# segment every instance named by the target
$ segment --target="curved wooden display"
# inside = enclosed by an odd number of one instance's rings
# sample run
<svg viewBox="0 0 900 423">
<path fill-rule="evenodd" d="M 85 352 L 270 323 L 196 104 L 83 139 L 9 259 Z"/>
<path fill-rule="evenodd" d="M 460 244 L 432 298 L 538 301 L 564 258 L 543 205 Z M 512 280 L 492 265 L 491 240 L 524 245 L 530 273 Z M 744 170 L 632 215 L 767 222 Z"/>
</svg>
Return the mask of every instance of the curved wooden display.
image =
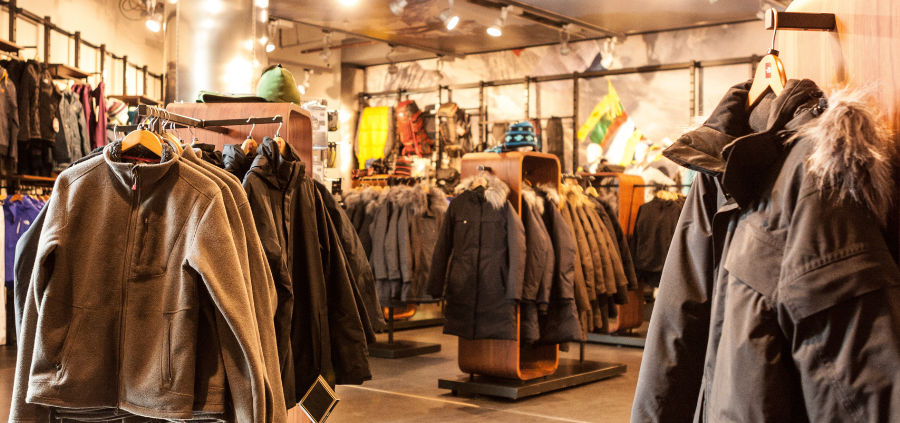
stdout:
<svg viewBox="0 0 900 423">
<path fill-rule="evenodd" d="M 301 159 L 306 165 L 306 173 L 312 176 L 312 153 L 313 149 L 312 130 L 312 122 L 309 112 L 292 103 L 172 103 L 165 107 L 167 111 L 198 119 L 208 120 L 241 119 L 252 117 L 269 117 L 282 116 L 284 122 L 280 129 L 281 136 L 299 153 Z M 220 151 L 227 144 L 242 144 L 252 129 L 254 138 L 258 143 L 262 142 L 264 137 L 272 137 L 279 129 L 279 123 L 268 124 L 246 125 L 227 127 L 228 132 L 224 134 L 198 129 L 179 129 L 173 130 L 181 139 L 190 140 L 193 132 L 203 143 L 215 144 Z"/>
<path fill-rule="evenodd" d="M 519 340 L 467 340 L 459 337 L 458 362 L 461 371 L 465 373 L 513 379 L 528 380 L 553 374 L 557 369 L 559 360 L 558 345 L 532 347 L 522 346 Z M 490 167 L 490 173 L 497 177 L 510 187 L 509 201 L 518 212 L 521 206 L 521 191 L 524 178 L 535 184 L 549 184 L 559 187 L 560 170 L 558 158 L 550 154 L 527 152 L 499 153 L 471 153 L 462 157 L 461 178 L 478 175 L 481 171 L 477 168 L 481 166 Z"/>
<path fill-rule="evenodd" d="M 630 241 L 640 206 L 644 204 L 644 196 L 645 192 L 644 181 L 640 176 L 617 173 L 596 173 L 592 174 L 582 174 L 596 177 L 591 183 L 596 186 L 601 185 L 601 178 L 616 177 L 618 185 L 619 213 L 618 219 L 625 233 L 626 240 Z M 628 291 L 628 304 L 618 306 L 618 316 L 616 325 L 610 322 L 610 333 L 642 327 L 644 320 L 644 309 L 643 286 L 639 286 L 637 291 Z"/>
</svg>

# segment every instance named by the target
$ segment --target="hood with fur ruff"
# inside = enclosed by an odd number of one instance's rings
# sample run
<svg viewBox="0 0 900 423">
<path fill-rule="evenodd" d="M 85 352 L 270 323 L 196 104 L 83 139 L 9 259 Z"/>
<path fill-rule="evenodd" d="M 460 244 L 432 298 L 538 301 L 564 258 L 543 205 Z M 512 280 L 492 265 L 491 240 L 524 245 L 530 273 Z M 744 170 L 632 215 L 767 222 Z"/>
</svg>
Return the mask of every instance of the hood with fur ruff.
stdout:
<svg viewBox="0 0 900 423">
<path fill-rule="evenodd" d="M 806 160 L 806 174 L 813 179 L 821 190 L 828 190 L 839 199 L 850 198 L 869 208 L 883 223 L 892 207 L 894 186 L 892 163 L 897 155 L 889 134 L 881 122 L 878 112 L 867 100 L 867 89 L 841 89 L 826 95 L 810 80 L 789 80 L 780 96 L 775 97 L 770 92 L 768 116 L 761 117 L 767 120 L 765 130 L 756 134 L 774 133 L 785 129 L 795 131 L 785 144 L 789 145 L 800 139 L 812 140 L 812 152 Z M 732 87 L 703 126 L 686 133 L 663 154 L 682 166 L 715 176 L 724 176 L 723 186 L 739 203 L 758 194 L 759 186 L 751 179 L 758 169 L 776 162 L 781 153 L 778 147 L 761 146 L 758 139 L 747 139 L 744 145 L 735 141 L 753 136 L 752 120 L 761 118 L 746 110 L 746 100 L 752 80 Z M 823 110 L 816 108 L 821 96 L 827 97 L 827 108 Z M 740 161 L 733 166 L 729 158 L 740 157 Z M 749 143 L 754 150 L 748 150 Z"/>
<path fill-rule="evenodd" d="M 439 189 L 432 185 L 421 185 L 421 184 L 404 191 L 402 200 L 403 204 L 407 205 L 415 215 L 421 216 L 429 212 L 433 215 L 442 214 L 447 211 L 448 205 L 445 194 Z"/>
<path fill-rule="evenodd" d="M 523 201 L 528 203 L 540 215 L 544 215 L 544 203 L 543 199 L 539 197 L 537 192 L 531 187 L 524 184 L 521 193 Z"/>
<path fill-rule="evenodd" d="M 499 210 L 506 202 L 511 189 L 498 178 L 489 174 L 483 175 L 487 182 L 485 189 L 485 198 L 494 208 Z M 455 194 L 458 195 L 465 191 L 470 190 L 477 176 L 473 176 L 462 180 L 455 189 Z"/>
<path fill-rule="evenodd" d="M 536 187 L 539 194 L 543 197 L 547 199 L 552 203 L 558 207 L 560 206 L 561 202 L 561 198 L 560 194 L 555 186 L 550 184 L 541 184 Z"/>
<path fill-rule="evenodd" d="M 377 194 L 366 206 L 366 214 L 374 214 L 377 208 L 385 201 L 387 201 L 389 195 L 392 190 L 391 187 L 383 187 Z"/>
</svg>

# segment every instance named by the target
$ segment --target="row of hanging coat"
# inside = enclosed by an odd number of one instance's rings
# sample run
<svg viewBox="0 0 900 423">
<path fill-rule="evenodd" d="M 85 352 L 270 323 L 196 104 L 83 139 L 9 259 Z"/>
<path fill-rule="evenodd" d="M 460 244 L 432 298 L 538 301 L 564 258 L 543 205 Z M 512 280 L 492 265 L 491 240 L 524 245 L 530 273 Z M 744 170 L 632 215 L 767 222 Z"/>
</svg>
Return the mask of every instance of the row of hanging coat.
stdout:
<svg viewBox="0 0 900 423">
<path fill-rule="evenodd" d="M 257 148 L 257 154 L 243 180 L 206 160 L 211 155 L 182 144 L 170 135 L 138 130 L 79 161 L 60 175 L 50 202 L 20 242 L 16 257 L 16 292 L 26 287 L 11 420 L 47 421 L 51 415 L 73 421 L 101 421 L 138 418 L 262 422 L 287 420 L 287 412 L 320 375 L 330 384 L 359 384 L 370 379 L 366 346 L 375 339 L 368 317 L 364 289 L 374 296 L 365 255 L 349 221 L 328 191 L 305 174 L 305 166 L 291 146 L 268 138 Z"/>
<path fill-rule="evenodd" d="M 523 192 L 522 210 L 519 215 L 507 199 L 509 187 L 499 179 L 489 174 L 462 180 L 441 226 L 434 253 L 427 291 L 433 298 L 442 297 L 446 300 L 444 333 L 468 339 L 522 339 L 529 343 L 550 344 L 580 341 L 584 338 L 579 324 L 575 300 L 572 256 L 576 248 L 560 213 L 553 188 Z M 521 333 L 517 323 L 521 314 Z"/>
<path fill-rule="evenodd" d="M 428 184 L 420 183 L 414 186 L 368 187 L 347 195 L 344 203 L 355 229 L 359 233 L 373 270 L 379 301 L 384 307 L 405 307 L 409 302 L 428 301 L 432 299 L 424 290 L 439 229 L 447 209 L 447 198 L 441 189 Z"/>
<path fill-rule="evenodd" d="M 577 254 L 575 254 L 575 287 L 576 301 L 583 330 L 587 332 L 609 333 L 609 319 L 617 317 L 617 305 L 628 304 L 627 290 L 637 290 L 638 284 L 631 253 L 621 227 L 612 208 L 600 199 L 596 190 L 589 188 L 590 194 L 586 194 L 584 189 L 577 185 L 562 185 L 560 190 L 563 215 L 566 223 L 572 231 L 577 244 Z"/>
</svg>

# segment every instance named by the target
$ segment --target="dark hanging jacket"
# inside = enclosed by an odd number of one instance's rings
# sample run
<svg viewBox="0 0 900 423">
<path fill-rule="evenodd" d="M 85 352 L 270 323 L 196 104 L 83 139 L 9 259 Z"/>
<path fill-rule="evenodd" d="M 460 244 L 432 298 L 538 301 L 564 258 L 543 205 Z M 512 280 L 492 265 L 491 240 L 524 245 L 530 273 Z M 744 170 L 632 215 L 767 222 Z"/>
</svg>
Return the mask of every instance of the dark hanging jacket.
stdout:
<svg viewBox="0 0 900 423">
<path fill-rule="evenodd" d="M 654 286 L 659 286 L 660 278 L 672 240 L 675 236 L 679 219 L 685 202 L 655 198 L 649 202 L 644 204 L 639 208 L 631 241 L 631 251 L 637 276 L 641 282 Z"/>
<path fill-rule="evenodd" d="M 628 290 L 638 290 L 638 280 L 636 273 L 630 248 L 618 219 L 611 207 L 604 202 L 593 196 L 588 197 L 595 205 L 598 214 L 609 231 L 611 236 L 615 235 L 614 239 L 623 265 L 624 271 L 628 284 Z"/>
<path fill-rule="evenodd" d="M 550 296 L 555 260 L 552 242 L 543 221 L 544 203 L 529 186 L 522 187 L 521 216 L 525 232 L 525 243 L 526 256 L 520 314 L 521 339 L 528 342 L 537 342 L 541 337 L 539 319 L 539 314 L 546 314 Z"/>
<path fill-rule="evenodd" d="M 234 175 L 240 180 L 242 181 L 252 165 L 254 159 L 256 155 L 255 149 L 248 154 L 244 154 L 240 144 L 232 144 L 230 145 L 224 145 L 222 153 L 222 163 L 225 170 Z"/>
<path fill-rule="evenodd" d="M 338 205 L 334 198 L 324 185 L 316 181 L 315 185 L 323 201 L 325 208 L 334 225 L 343 250 L 346 256 L 347 262 L 354 285 L 361 296 L 363 301 L 369 325 L 375 331 L 381 331 L 386 325 L 381 307 L 375 289 L 374 278 L 361 242 L 346 213 Z M 374 332 L 368 334 L 374 339 Z"/>
<path fill-rule="evenodd" d="M 811 80 L 789 80 L 780 95 L 768 94 L 748 114 L 746 105 L 751 81 L 732 87 L 703 126 L 684 135 L 663 154 L 675 162 L 699 172 L 686 201 L 665 266 L 644 353 L 632 415 L 632 422 L 746 421 L 751 422 L 894 422 L 900 413 L 900 372 L 893 371 L 900 363 L 900 273 L 885 241 L 885 222 L 894 205 L 894 145 L 861 94 L 847 90 L 830 95 L 823 111 L 823 94 Z"/>
<path fill-rule="evenodd" d="M 40 87 L 39 68 L 36 62 L 29 62 L 18 60 L 5 60 L 0 63 L 8 72 L 10 80 L 16 88 L 19 128 L 18 141 L 26 141 L 33 139 L 39 139 L 41 135 L 41 129 L 39 109 L 39 93 Z"/>
<path fill-rule="evenodd" d="M 584 340 L 585 334 L 580 321 L 576 301 L 577 249 L 571 229 L 567 226 L 563 216 L 560 212 L 560 197 L 555 186 L 537 186 L 537 192 L 544 204 L 543 212 L 541 217 L 550 239 L 553 250 L 554 264 L 548 302 L 545 311 L 539 306 L 538 316 L 540 332 L 539 344 L 556 344 L 568 342 L 578 342 Z"/>
<path fill-rule="evenodd" d="M 38 64 L 38 68 L 39 84 L 38 105 L 40 124 L 40 135 L 39 139 L 50 142 L 55 142 L 57 133 L 60 127 L 60 123 L 58 119 L 58 110 L 62 96 L 58 88 L 53 83 L 52 77 L 47 66 Z"/>
<path fill-rule="evenodd" d="M 518 339 L 516 302 L 521 298 L 525 261 L 525 235 L 521 220 L 508 199 L 509 187 L 497 178 L 487 174 L 485 186 L 473 187 L 474 178 L 466 178 L 457 188 L 459 193 L 451 203 L 445 216 L 434 252 L 427 291 L 434 298 L 444 297 L 446 301 L 444 333 L 468 339 Z"/>
<path fill-rule="evenodd" d="M 55 166 L 54 170 L 59 172 L 68 167 L 70 163 L 79 159 L 91 151 L 87 122 L 79 95 L 69 90 L 62 93 L 58 109 L 59 132 L 57 133 L 53 151 Z"/>
<path fill-rule="evenodd" d="M 405 206 L 402 211 L 398 223 L 398 249 L 400 256 L 400 266 L 403 279 L 402 300 L 409 301 L 432 300 L 425 291 L 434 251 L 441 225 L 448 206 L 446 197 L 442 190 L 430 185 L 428 186 L 416 186 L 404 192 L 405 198 L 403 202 Z"/>
<path fill-rule="evenodd" d="M 588 291 L 588 285 L 586 279 L 584 263 L 582 261 L 583 256 L 580 243 L 585 241 L 583 237 L 579 240 L 576 232 L 569 205 L 564 196 L 559 195 L 560 207 L 560 211 L 563 221 L 568 228 L 575 244 L 574 265 L 574 293 L 579 319 L 582 325 L 582 330 L 586 337 L 587 332 L 593 331 L 593 311 Z M 566 189 L 562 185 L 561 189 Z"/>
<path fill-rule="evenodd" d="M 17 144 L 19 129 L 19 112 L 17 102 L 17 96 L 16 87 L 10 79 L 9 74 L 5 69 L 0 68 L 0 156 L 6 156 L 15 159 L 17 151 Z"/>
</svg>

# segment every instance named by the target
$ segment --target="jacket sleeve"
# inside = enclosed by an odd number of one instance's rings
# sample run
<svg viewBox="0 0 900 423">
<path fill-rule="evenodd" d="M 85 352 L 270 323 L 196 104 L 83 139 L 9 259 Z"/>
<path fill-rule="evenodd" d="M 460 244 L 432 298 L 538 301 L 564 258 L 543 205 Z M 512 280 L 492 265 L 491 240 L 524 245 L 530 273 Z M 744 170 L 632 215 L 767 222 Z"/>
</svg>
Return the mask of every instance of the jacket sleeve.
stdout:
<svg viewBox="0 0 900 423">
<path fill-rule="evenodd" d="M 260 337 L 255 317 L 246 312 L 253 309 L 243 275 L 233 270 L 240 262 L 228 221 L 222 194 L 218 193 L 210 202 L 197 222 L 185 262 L 196 271 L 216 307 L 216 326 L 221 344 L 223 360 L 237 420 L 249 422 L 266 422 L 273 395 L 270 387 L 266 386 L 266 376 L 265 361 L 261 354 Z"/>
<path fill-rule="evenodd" d="M 413 278 L 412 271 L 413 266 L 412 259 L 409 233 L 410 229 L 410 221 L 409 217 L 410 211 L 410 206 L 404 206 L 398 219 L 397 228 L 398 258 L 403 283 L 411 283 Z"/>
<path fill-rule="evenodd" d="M 635 423 L 692 421 L 699 396 L 703 372 L 703 365 L 708 341 L 711 309 L 711 296 L 715 263 L 712 229 L 712 218 L 724 200 L 718 189 L 714 178 L 707 175 L 698 175 L 687 198 L 684 211 L 681 215 L 662 278 L 648 333 L 633 406 L 631 421 Z"/>
<path fill-rule="evenodd" d="M 525 244 L 525 230 L 521 219 L 514 209 L 511 204 L 507 200 L 506 207 L 506 212 L 509 264 L 507 287 L 507 298 L 511 300 L 520 300 L 522 296 L 525 266 L 526 257 Z"/>
<path fill-rule="evenodd" d="M 443 218 L 437 238 L 430 268 L 427 287 L 427 293 L 436 299 L 443 297 L 446 283 L 447 271 L 453 252 L 454 210 L 452 202 Z"/>
<path fill-rule="evenodd" d="M 33 272 L 37 255 L 39 242 L 43 227 L 47 210 L 50 206 L 49 202 L 41 210 L 31 225 L 22 236 L 16 246 L 14 266 L 14 300 L 15 326 L 17 339 L 21 333 L 21 327 L 25 303 L 30 284 L 30 279 Z"/>
</svg>

